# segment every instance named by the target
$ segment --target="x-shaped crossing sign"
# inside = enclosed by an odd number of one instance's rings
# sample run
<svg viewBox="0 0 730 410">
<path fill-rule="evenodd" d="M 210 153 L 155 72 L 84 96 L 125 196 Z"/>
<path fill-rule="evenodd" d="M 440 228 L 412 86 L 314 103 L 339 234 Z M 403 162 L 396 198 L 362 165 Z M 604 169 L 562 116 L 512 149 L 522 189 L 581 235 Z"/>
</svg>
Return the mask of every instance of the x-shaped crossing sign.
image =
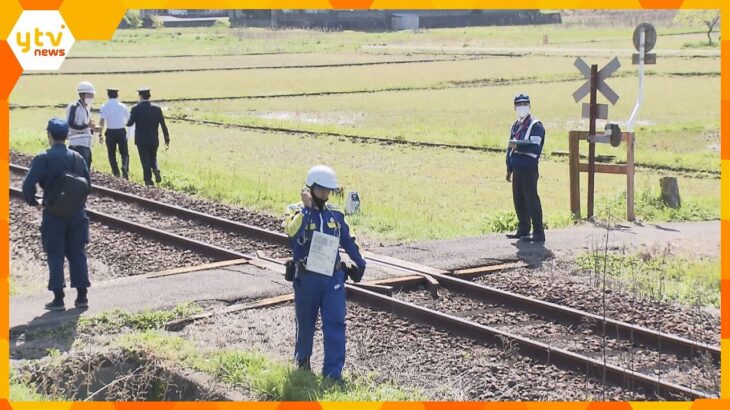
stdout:
<svg viewBox="0 0 730 410">
<path fill-rule="evenodd" d="M 615 58 L 597 72 L 597 90 L 601 92 L 614 106 L 620 97 L 604 82 L 605 80 L 621 66 L 617 57 L 613 57 Z M 591 88 L 590 82 L 591 80 L 591 68 L 584 60 L 578 57 L 574 64 L 587 80 L 580 88 L 573 93 L 573 97 L 576 103 L 583 98 L 590 92 Z"/>
</svg>

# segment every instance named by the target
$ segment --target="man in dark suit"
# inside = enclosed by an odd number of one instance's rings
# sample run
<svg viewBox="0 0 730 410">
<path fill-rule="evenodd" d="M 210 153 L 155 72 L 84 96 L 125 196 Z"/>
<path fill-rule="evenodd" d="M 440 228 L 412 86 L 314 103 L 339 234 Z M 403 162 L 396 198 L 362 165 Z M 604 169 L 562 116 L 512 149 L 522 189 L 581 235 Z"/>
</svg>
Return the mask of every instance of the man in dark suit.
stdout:
<svg viewBox="0 0 730 410">
<path fill-rule="evenodd" d="M 64 274 L 64 265 L 66 258 L 69 264 L 71 287 L 77 289 L 77 297 L 74 304 L 79 310 L 88 308 L 87 290 L 90 286 L 86 250 L 86 246 L 89 241 L 89 221 L 83 204 L 68 218 L 55 215 L 51 209 L 47 209 L 50 194 L 58 180 L 65 172 L 72 172 L 86 180 L 87 184 L 91 186 L 89 172 L 85 161 L 81 155 L 66 147 L 65 143 L 69 132 L 69 127 L 66 121 L 55 118 L 48 121 L 47 134 L 50 148 L 34 158 L 22 186 L 23 197 L 28 204 L 42 210 L 42 218 L 40 227 L 42 247 L 46 254 L 49 271 L 48 289 L 54 293 L 54 299 L 45 305 L 45 309 L 53 311 L 65 311 L 64 292 L 66 285 Z M 37 184 L 43 188 L 43 200 L 40 204 L 35 197 Z"/>
<path fill-rule="evenodd" d="M 146 186 L 153 186 L 152 175 L 154 172 L 156 183 L 161 182 L 161 178 L 160 171 L 157 165 L 157 152 L 159 145 L 158 127 L 162 128 L 166 147 L 169 147 L 170 140 L 168 130 L 166 126 L 164 116 L 160 107 L 150 102 L 150 88 L 141 88 L 137 90 L 140 97 L 140 102 L 131 109 L 130 117 L 127 123 L 128 127 L 135 125 L 135 144 L 138 149 L 140 160 L 142 164 L 144 180 Z"/>
</svg>

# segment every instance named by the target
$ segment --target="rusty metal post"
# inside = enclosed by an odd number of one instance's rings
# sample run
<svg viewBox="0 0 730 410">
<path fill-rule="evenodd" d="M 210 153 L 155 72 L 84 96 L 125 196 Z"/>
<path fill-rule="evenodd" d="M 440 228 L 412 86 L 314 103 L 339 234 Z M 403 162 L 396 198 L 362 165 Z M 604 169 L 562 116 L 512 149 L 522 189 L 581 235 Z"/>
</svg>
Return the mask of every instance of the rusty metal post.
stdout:
<svg viewBox="0 0 730 410">
<path fill-rule="evenodd" d="M 598 65 L 591 65 L 590 90 L 590 106 L 589 129 L 589 136 L 595 135 L 596 131 L 597 105 L 598 70 Z M 591 218 L 594 214 L 594 194 L 595 172 L 595 142 L 589 139 L 588 186 L 588 191 L 587 218 Z"/>
</svg>

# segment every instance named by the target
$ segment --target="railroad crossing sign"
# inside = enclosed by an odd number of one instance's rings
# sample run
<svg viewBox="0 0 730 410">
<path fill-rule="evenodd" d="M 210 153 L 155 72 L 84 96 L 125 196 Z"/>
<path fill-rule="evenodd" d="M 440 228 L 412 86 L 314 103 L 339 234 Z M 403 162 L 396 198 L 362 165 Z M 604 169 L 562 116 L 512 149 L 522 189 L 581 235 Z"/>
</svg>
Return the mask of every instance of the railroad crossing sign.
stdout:
<svg viewBox="0 0 730 410">
<path fill-rule="evenodd" d="M 573 93 L 574 101 L 578 102 L 590 93 L 590 102 L 582 105 L 582 118 L 589 118 L 589 130 L 586 137 L 589 143 L 589 159 L 587 168 L 588 176 L 588 218 L 592 217 L 594 213 L 594 194 L 596 166 L 595 162 L 596 120 L 608 118 L 608 104 L 597 104 L 597 93 L 599 92 L 614 106 L 619 98 L 618 94 L 606 84 L 605 80 L 622 66 L 616 56 L 609 63 L 599 70 L 596 64 L 589 66 L 580 56 L 575 60 L 574 65 L 586 79 L 585 83 Z M 579 215 L 579 198 L 575 194 L 573 185 L 580 183 L 571 179 L 571 208 L 576 215 L 576 202 Z M 577 155 L 577 150 L 572 151 Z M 571 172 L 571 177 L 575 176 Z"/>
<path fill-rule="evenodd" d="M 614 59 L 597 72 L 597 81 L 598 79 L 597 89 L 604 97 L 610 101 L 614 106 L 620 97 L 605 83 L 606 79 L 622 66 L 616 56 Z M 591 91 L 591 67 L 582 59 L 579 57 L 575 60 L 574 65 L 581 73 L 586 78 L 586 82 L 577 90 L 573 93 L 573 97 L 576 103 L 583 98 Z"/>
</svg>

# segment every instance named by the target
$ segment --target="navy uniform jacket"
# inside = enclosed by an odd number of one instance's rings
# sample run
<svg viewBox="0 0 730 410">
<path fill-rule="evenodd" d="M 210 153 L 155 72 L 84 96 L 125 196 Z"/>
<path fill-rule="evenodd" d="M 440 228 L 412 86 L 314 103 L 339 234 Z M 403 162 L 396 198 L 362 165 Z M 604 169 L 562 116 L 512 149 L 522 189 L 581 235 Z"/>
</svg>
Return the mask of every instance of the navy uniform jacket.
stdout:
<svg viewBox="0 0 730 410">
<path fill-rule="evenodd" d="M 350 233 L 349 227 L 344 219 L 344 214 L 334 206 L 326 204 L 323 210 L 305 207 L 301 202 L 288 207 L 288 214 L 283 224 L 289 238 L 293 253 L 293 260 L 298 263 L 306 260 L 314 231 L 321 231 L 326 234 L 340 237 L 340 245 L 357 265 L 360 270 L 364 271 L 366 263 L 360 254 L 358 245 Z M 339 253 L 333 271 L 339 271 L 340 258 Z"/>
<path fill-rule="evenodd" d="M 527 169 L 538 169 L 538 163 L 545 140 L 545 130 L 541 122 L 529 114 L 524 120 L 515 122 L 512 127 L 510 133 L 510 140 L 524 141 L 524 145 L 519 145 L 514 149 L 507 147 L 506 163 L 508 172 L 512 172 L 514 168 Z"/>
<path fill-rule="evenodd" d="M 159 146 L 158 126 L 161 126 L 165 141 L 169 141 L 169 135 L 162 110 L 159 106 L 152 104 L 148 101 L 142 101 L 135 105 L 131 110 L 129 119 L 126 125 L 129 127 L 135 124 L 135 145 L 154 146 Z"/>
<path fill-rule="evenodd" d="M 62 143 L 57 143 L 46 151 L 36 156 L 33 160 L 29 171 L 23 182 L 22 189 L 24 200 L 30 205 L 34 206 L 39 205 L 35 197 L 37 183 L 44 189 L 43 200 L 45 204 L 47 189 L 60 175 L 66 171 L 71 170 L 82 171 L 79 175 L 84 177 L 91 187 L 91 183 L 87 165 L 81 156 L 73 151 L 67 149 L 66 145 Z M 76 168 L 73 167 L 74 155 L 76 158 Z"/>
</svg>

